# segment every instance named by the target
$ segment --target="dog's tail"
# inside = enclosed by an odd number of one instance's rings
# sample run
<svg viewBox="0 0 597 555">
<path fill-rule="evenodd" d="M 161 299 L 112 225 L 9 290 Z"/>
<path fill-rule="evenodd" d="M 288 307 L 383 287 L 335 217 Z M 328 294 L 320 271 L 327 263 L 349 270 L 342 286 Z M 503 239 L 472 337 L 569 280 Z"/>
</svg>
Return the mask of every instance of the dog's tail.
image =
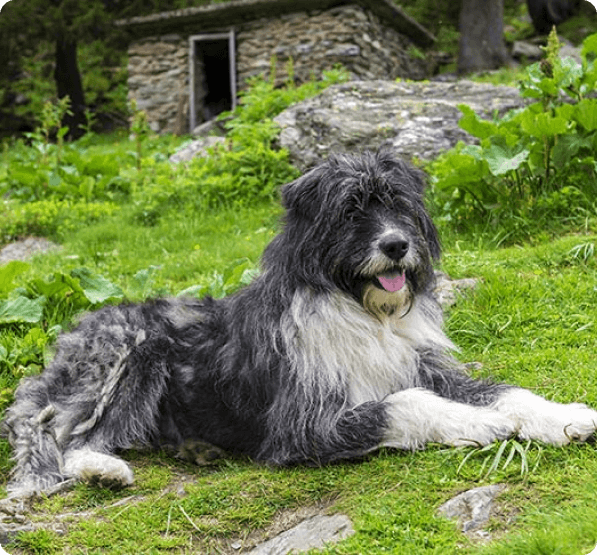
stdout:
<svg viewBox="0 0 597 555">
<path fill-rule="evenodd" d="M 68 479 L 63 470 L 63 458 L 61 450 L 56 440 L 53 422 L 56 410 L 52 404 L 41 408 L 33 403 L 24 403 L 17 406 L 18 410 L 10 409 L 3 424 L 4 430 L 8 432 L 9 440 L 14 449 L 14 458 L 16 465 L 12 473 L 11 480 L 7 487 L 8 493 L 12 496 L 18 496 L 29 495 L 35 492 L 51 490 L 55 485 Z"/>
</svg>

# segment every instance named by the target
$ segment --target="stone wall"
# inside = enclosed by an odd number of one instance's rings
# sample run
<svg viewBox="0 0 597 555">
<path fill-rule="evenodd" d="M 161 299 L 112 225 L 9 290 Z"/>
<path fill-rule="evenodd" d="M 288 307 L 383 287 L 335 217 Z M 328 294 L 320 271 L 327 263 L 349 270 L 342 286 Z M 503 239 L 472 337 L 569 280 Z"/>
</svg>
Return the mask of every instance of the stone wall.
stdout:
<svg viewBox="0 0 597 555">
<path fill-rule="evenodd" d="M 128 77 L 129 99 L 136 98 L 138 109 L 146 111 L 152 130 L 163 133 L 173 133 L 180 134 L 188 131 L 189 65 L 189 38 L 178 35 L 167 35 L 140 39 L 129 46 Z"/>
<path fill-rule="evenodd" d="M 350 71 L 354 79 L 393 79 L 397 77 L 419 79 L 427 76 L 425 60 L 420 56 L 411 56 L 415 51 L 409 39 L 381 23 L 377 16 L 355 4 L 322 11 L 293 13 L 269 19 L 260 19 L 235 27 L 237 90 L 242 90 L 248 78 L 256 75 L 269 73 L 272 56 L 277 58 L 276 82 L 281 83 L 287 79 L 287 61 L 292 58 L 295 80 L 303 82 L 340 63 Z M 189 107 L 189 35 L 181 33 L 144 38 L 133 42 L 129 48 L 129 98 L 137 98 L 138 108 L 146 110 L 152 130 L 167 133 L 188 133 Z M 192 34 L 223 32 L 229 29 L 195 29 Z"/>
<path fill-rule="evenodd" d="M 382 24 L 376 16 L 359 6 L 351 5 L 318 12 L 299 12 L 272 19 L 264 19 L 252 22 L 237 32 L 237 74 L 240 89 L 248 78 L 262 73 L 269 74 L 271 57 L 275 55 L 278 62 L 277 81 L 282 82 L 287 79 L 286 62 L 292 57 L 295 77 L 300 82 L 307 80 L 313 75 L 320 76 L 322 71 L 331 68 L 340 63 L 352 73 L 353 78 L 364 79 L 425 78 L 426 74 L 424 61 L 410 56 L 408 50 L 414 50 L 409 39 Z"/>
</svg>

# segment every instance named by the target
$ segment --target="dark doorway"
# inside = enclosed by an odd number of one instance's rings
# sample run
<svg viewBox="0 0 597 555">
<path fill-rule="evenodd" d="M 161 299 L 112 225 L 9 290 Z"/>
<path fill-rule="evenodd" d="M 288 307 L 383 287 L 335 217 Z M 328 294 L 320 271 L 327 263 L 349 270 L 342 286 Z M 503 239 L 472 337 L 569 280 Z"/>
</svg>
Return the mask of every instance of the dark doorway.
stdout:
<svg viewBox="0 0 597 555">
<path fill-rule="evenodd" d="M 190 126 L 192 131 L 196 125 L 214 118 L 221 112 L 233 109 L 236 103 L 236 93 L 234 53 L 234 38 L 232 32 L 227 34 L 207 35 L 200 35 L 192 37 L 190 42 L 191 50 L 191 116 Z"/>
</svg>

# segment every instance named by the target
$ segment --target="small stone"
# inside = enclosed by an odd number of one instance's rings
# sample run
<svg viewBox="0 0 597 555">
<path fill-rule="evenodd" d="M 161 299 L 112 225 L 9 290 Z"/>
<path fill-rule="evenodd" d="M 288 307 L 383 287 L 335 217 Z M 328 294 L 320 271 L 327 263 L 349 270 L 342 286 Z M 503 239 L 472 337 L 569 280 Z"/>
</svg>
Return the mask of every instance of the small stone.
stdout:
<svg viewBox="0 0 597 555">
<path fill-rule="evenodd" d="M 319 515 L 305 520 L 296 526 L 261 544 L 249 552 L 249 555 L 285 555 L 289 553 L 299 553 L 314 549 L 324 548 L 326 544 L 335 543 L 352 535 L 354 531 L 350 519 L 344 515 Z"/>
<path fill-rule="evenodd" d="M 531 43 L 526 42 L 522 41 L 515 41 L 512 48 L 512 57 L 516 59 L 538 60 L 543 57 L 543 50 L 538 46 Z"/>
<path fill-rule="evenodd" d="M 505 488 L 506 486 L 502 484 L 495 484 L 495 485 L 479 487 L 464 492 L 456 496 L 445 503 L 438 508 L 437 512 L 442 515 L 450 519 L 454 519 L 458 521 L 462 532 L 468 533 L 480 530 L 487 522 L 490 518 L 494 500 Z"/>
<path fill-rule="evenodd" d="M 0 250 L 0 265 L 16 260 L 24 261 L 29 259 L 38 254 L 44 253 L 53 250 L 58 250 L 60 246 L 44 238 L 29 237 L 25 239 L 8 244 Z"/>
</svg>

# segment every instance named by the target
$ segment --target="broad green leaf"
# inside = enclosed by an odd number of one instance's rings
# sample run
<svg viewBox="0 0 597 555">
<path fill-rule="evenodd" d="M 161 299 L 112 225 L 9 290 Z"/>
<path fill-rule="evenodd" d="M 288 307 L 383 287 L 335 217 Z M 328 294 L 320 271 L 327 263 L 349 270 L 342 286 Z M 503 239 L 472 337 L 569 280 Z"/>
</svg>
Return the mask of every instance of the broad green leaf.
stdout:
<svg viewBox="0 0 597 555">
<path fill-rule="evenodd" d="M 555 68 L 554 77 L 560 88 L 565 91 L 568 87 L 577 83 L 581 79 L 583 72 L 582 67 L 575 59 L 566 56 L 565 58 L 561 59 L 561 63 Z"/>
<path fill-rule="evenodd" d="M 581 54 L 585 59 L 589 53 L 597 55 L 597 34 L 592 34 L 583 41 Z"/>
<path fill-rule="evenodd" d="M 140 270 L 132 277 L 130 285 L 130 293 L 134 296 L 140 298 L 145 298 L 148 296 L 154 281 L 154 278 L 157 272 L 161 268 L 158 266 L 151 266 L 148 268 Z"/>
<path fill-rule="evenodd" d="M 528 111 L 521 119 L 521 127 L 523 131 L 532 136 L 541 138 L 548 137 L 552 137 L 566 133 L 569 124 L 567 120 L 560 116 L 555 116 L 555 117 L 548 113 L 533 114 Z"/>
<path fill-rule="evenodd" d="M 179 297 L 195 297 L 200 298 L 206 295 L 209 289 L 208 285 L 195 285 L 187 288 L 179 292 L 176 296 Z"/>
<path fill-rule="evenodd" d="M 73 293 L 79 294 L 83 297 L 83 292 L 78 282 L 78 281 L 67 275 L 56 272 L 50 281 L 46 281 L 40 278 L 36 278 L 30 281 L 28 285 L 30 292 L 49 298 L 56 297 L 65 298 L 67 295 L 72 297 Z"/>
<path fill-rule="evenodd" d="M 461 104 L 457 106 L 463 114 L 463 116 L 458 123 L 459 127 L 476 137 L 480 139 L 484 139 L 489 137 L 498 133 L 498 126 L 492 123 L 479 117 L 469 105 Z"/>
<path fill-rule="evenodd" d="M 32 300 L 22 296 L 0 302 L 0 324 L 19 323 L 36 323 L 40 322 L 43 316 L 43 309 L 46 301 L 45 297 L 40 297 L 36 299 Z"/>
<path fill-rule="evenodd" d="M 5 295 L 12 289 L 12 285 L 15 278 L 29 270 L 30 266 L 29 264 L 21 261 L 12 261 L 7 264 L 0 267 L 0 294 Z"/>
<path fill-rule="evenodd" d="M 577 134 L 567 134 L 558 137 L 557 141 L 552 150 L 552 159 L 553 163 L 556 168 L 562 168 L 567 164 L 578 154 L 581 149 L 592 149 L 592 142 L 591 137 L 582 137 Z"/>
<path fill-rule="evenodd" d="M 106 302 L 109 300 L 118 300 L 122 299 L 124 295 L 122 290 L 117 286 L 102 276 L 96 275 L 86 268 L 80 268 L 72 271 L 71 275 L 78 280 L 85 296 L 92 304 L 96 304 Z"/>
<path fill-rule="evenodd" d="M 84 176 L 80 181 L 79 187 L 79 191 L 80 195 L 84 197 L 85 199 L 90 200 L 92 197 L 96 182 L 94 178 L 90 176 Z"/>
<path fill-rule="evenodd" d="M 55 188 L 59 187 L 62 181 L 61 177 L 59 176 L 57 172 L 52 172 L 49 177 L 49 184 L 50 188 Z"/>
<path fill-rule="evenodd" d="M 576 121 L 587 131 L 591 132 L 592 131 L 597 130 L 597 99 L 583 99 L 576 105 L 575 116 Z"/>
<path fill-rule="evenodd" d="M 493 144 L 487 151 L 485 157 L 491 173 L 495 176 L 499 176 L 507 174 L 508 172 L 516 170 L 528 159 L 530 151 L 528 149 L 524 149 L 519 152 L 515 153 L 506 147 L 501 145 Z"/>
</svg>

